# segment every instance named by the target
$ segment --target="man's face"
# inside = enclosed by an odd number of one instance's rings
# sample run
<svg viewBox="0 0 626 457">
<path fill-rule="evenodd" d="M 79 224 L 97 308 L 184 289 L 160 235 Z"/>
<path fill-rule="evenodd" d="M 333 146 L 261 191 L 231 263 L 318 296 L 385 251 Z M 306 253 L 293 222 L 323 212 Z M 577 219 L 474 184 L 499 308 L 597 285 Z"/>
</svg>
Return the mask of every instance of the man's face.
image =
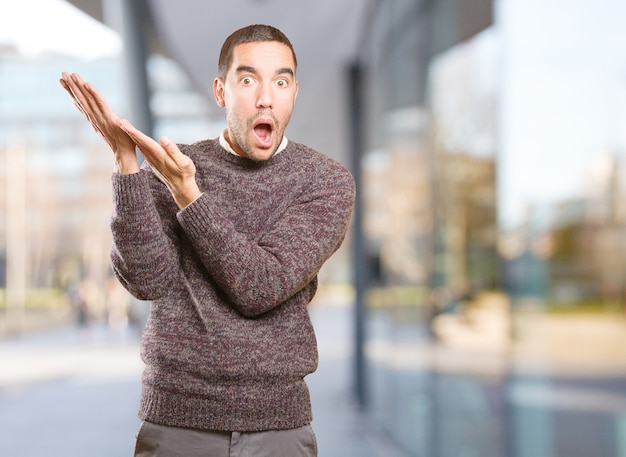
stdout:
<svg viewBox="0 0 626 457">
<path fill-rule="evenodd" d="M 214 82 L 214 94 L 218 105 L 225 108 L 227 120 L 227 140 L 236 153 L 251 160 L 262 161 L 272 157 L 280 143 L 292 113 L 298 90 L 298 84 L 295 78 L 295 64 L 290 48 L 282 43 L 271 41 L 238 44 L 233 50 L 233 60 L 224 80 L 216 78 Z"/>
</svg>

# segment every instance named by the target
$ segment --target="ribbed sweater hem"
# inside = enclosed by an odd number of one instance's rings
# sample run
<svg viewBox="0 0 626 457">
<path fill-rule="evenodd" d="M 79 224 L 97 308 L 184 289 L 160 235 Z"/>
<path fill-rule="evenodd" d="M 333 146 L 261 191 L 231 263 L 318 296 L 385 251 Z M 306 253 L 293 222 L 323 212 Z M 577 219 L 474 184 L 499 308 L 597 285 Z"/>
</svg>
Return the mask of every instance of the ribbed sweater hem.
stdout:
<svg viewBox="0 0 626 457">
<path fill-rule="evenodd" d="M 312 417 L 309 391 L 304 381 L 289 383 L 278 383 L 262 386 L 225 386 L 215 388 L 211 397 L 168 392 L 144 384 L 140 401 L 139 418 L 151 422 L 171 426 L 220 431 L 253 431 L 280 430 L 297 428 L 311 423 Z"/>
</svg>

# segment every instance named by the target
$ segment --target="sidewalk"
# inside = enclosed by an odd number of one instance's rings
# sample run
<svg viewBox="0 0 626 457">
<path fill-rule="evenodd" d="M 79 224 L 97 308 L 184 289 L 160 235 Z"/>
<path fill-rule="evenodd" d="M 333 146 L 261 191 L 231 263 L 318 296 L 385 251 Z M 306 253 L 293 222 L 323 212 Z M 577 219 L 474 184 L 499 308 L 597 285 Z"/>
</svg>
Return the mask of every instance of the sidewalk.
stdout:
<svg viewBox="0 0 626 457">
<path fill-rule="evenodd" d="M 320 361 L 318 370 L 306 379 L 311 391 L 314 418 L 313 426 L 318 439 L 319 457 L 404 457 L 373 424 L 370 418 L 365 414 L 360 413 L 352 392 L 352 345 L 351 308 L 345 305 L 332 305 L 316 304 L 311 309 L 311 317 L 317 333 Z"/>
<path fill-rule="evenodd" d="M 0 338 L 0 457 L 38 456 L 47 457 L 122 457 L 132 455 L 135 434 L 139 424 L 136 414 L 139 395 L 142 366 L 139 357 L 138 334 L 130 330 L 113 330 L 102 325 L 93 325 L 87 328 L 68 326 Z M 401 457 L 358 411 L 351 394 L 350 307 L 317 305 L 310 309 L 320 348 L 320 365 L 318 371 L 306 379 L 311 391 L 314 414 L 313 426 L 317 435 L 320 457 Z"/>
</svg>

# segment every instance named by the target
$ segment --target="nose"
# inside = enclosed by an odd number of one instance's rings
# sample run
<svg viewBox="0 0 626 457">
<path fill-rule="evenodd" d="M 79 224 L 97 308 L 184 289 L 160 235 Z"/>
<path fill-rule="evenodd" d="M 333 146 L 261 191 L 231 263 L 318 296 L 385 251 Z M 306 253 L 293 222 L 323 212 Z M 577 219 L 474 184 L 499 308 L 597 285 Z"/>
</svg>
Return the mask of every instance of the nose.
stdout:
<svg viewBox="0 0 626 457">
<path fill-rule="evenodd" d="M 257 96 L 256 107 L 260 109 L 263 108 L 272 108 L 272 102 L 273 98 L 272 95 L 271 85 L 267 84 L 260 84 L 259 87 Z"/>
</svg>

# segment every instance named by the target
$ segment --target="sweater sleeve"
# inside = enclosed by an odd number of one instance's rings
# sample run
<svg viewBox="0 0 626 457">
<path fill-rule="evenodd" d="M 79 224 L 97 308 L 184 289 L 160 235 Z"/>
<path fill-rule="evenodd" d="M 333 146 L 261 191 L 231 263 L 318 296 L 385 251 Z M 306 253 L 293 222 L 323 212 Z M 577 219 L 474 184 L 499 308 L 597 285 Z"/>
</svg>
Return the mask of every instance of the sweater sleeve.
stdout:
<svg viewBox="0 0 626 457">
<path fill-rule="evenodd" d="M 138 173 L 127 175 L 116 174 L 112 177 L 114 208 L 111 224 L 113 243 L 110 255 L 113 269 L 116 275 L 125 288 L 138 299 L 153 300 L 165 294 L 172 281 L 177 278 L 178 256 L 172 239 L 176 236 L 173 223 L 177 224 L 175 216 L 169 222 L 157 210 L 149 183 L 149 172 L 143 170 Z"/>
<path fill-rule="evenodd" d="M 207 270 L 238 311 L 248 317 L 258 316 L 283 303 L 310 282 L 317 274 L 322 265 L 340 247 L 348 228 L 354 202 L 355 192 L 354 179 L 344 167 L 336 167 L 333 172 L 318 175 L 310 193 L 297 199 L 273 226 L 257 240 L 252 240 L 246 235 L 236 231 L 233 223 L 222 215 L 207 192 L 178 214 L 178 219 L 184 231 Z"/>
</svg>

